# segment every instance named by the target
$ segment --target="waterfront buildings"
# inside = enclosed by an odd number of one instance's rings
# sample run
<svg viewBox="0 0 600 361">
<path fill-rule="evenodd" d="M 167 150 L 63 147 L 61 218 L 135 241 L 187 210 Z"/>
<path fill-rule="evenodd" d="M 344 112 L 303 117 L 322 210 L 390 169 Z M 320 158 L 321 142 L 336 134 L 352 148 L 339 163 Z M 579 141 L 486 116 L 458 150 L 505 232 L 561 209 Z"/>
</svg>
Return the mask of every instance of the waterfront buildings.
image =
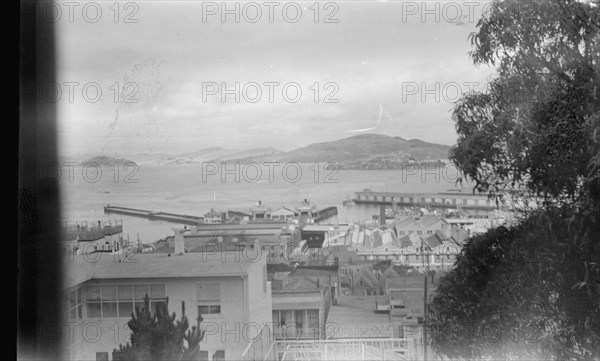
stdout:
<svg viewBox="0 0 600 361">
<path fill-rule="evenodd" d="M 118 251 L 127 246 L 127 241 L 123 239 L 123 230 L 121 221 L 99 221 L 95 222 L 64 222 L 62 235 L 63 239 L 62 246 L 64 255 L 79 254 L 87 254 L 95 252 L 109 252 Z"/>
</svg>

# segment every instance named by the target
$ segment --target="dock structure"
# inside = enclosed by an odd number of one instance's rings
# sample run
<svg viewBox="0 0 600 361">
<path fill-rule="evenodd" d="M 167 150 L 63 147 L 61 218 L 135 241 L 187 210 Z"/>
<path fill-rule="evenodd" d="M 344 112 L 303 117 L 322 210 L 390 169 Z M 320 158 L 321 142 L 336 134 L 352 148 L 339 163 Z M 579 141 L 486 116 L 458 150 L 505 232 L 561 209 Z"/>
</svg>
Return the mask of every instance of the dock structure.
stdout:
<svg viewBox="0 0 600 361">
<path fill-rule="evenodd" d="M 104 214 L 112 213 L 145 218 L 153 220 L 159 220 L 172 222 L 181 224 L 201 227 L 208 230 L 217 227 L 222 230 L 224 225 L 231 226 L 233 230 L 237 228 L 252 229 L 265 229 L 280 228 L 291 222 L 284 220 L 278 220 L 266 218 L 258 220 L 250 220 L 242 224 L 238 222 L 204 223 L 204 217 L 198 216 L 184 215 L 166 212 L 145 210 L 133 208 L 106 205 L 104 208 Z M 337 206 L 328 207 L 314 213 L 314 222 L 325 220 L 338 214 Z"/>
<path fill-rule="evenodd" d="M 448 209 L 460 208 L 466 210 L 470 210 L 493 211 L 501 208 L 492 200 L 490 200 L 486 194 L 459 193 L 455 192 L 431 193 L 407 193 L 385 192 L 376 192 L 366 189 L 360 192 L 356 192 L 354 202 L 360 204 L 394 205 L 408 207 L 424 207 Z"/>
<path fill-rule="evenodd" d="M 332 207 L 328 207 L 318 211 L 314 219 L 314 222 L 317 223 L 330 218 L 337 215 L 338 213 L 337 207 L 333 206 Z"/>
<path fill-rule="evenodd" d="M 159 220 L 172 222 L 189 225 L 195 225 L 202 224 L 203 220 L 203 217 L 170 213 L 168 212 L 152 211 L 140 209 L 107 205 L 104 208 L 104 213 L 107 214 L 112 213 L 145 218 L 155 220 Z"/>
</svg>

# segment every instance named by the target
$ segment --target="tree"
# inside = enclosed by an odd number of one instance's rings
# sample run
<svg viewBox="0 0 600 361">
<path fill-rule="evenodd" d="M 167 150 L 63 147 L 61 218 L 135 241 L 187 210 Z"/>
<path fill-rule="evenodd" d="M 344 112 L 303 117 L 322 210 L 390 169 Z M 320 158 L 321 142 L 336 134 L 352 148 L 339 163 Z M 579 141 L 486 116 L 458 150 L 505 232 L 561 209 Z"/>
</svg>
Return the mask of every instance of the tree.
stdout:
<svg viewBox="0 0 600 361">
<path fill-rule="evenodd" d="M 132 314 L 132 319 L 127 323 L 131 331 L 130 342 L 124 346 L 119 344 L 119 350 L 114 349 L 113 356 L 114 361 L 153 361 L 195 360 L 199 360 L 199 345 L 204 336 L 204 331 L 200 331 L 201 315 L 197 319 L 197 324 L 188 331 L 189 325 L 185 312 L 185 305 L 182 301 L 182 312 L 181 319 L 176 321 L 176 314 L 168 315 L 168 297 L 165 302 L 158 305 L 155 313 L 151 314 L 148 294 L 144 299 L 144 309 L 136 308 L 136 314 Z"/>
<path fill-rule="evenodd" d="M 600 65 L 600 3 L 571 0 L 507 1 L 494 1 L 489 11 L 477 24 L 479 31 L 469 36 L 475 48 L 470 54 L 476 66 L 485 64 L 496 67 L 499 76 L 490 82 L 487 92 L 474 92 L 461 98 L 456 105 L 453 114 L 458 134 L 458 142 L 451 152 L 451 159 L 467 177 L 475 181 L 477 191 L 497 193 L 511 189 L 541 198 L 551 203 L 574 200 L 584 191 L 582 180 L 590 176 L 590 162 L 598 150 L 598 129 L 600 122 L 600 75 L 598 69 Z"/>
<path fill-rule="evenodd" d="M 478 31 L 469 37 L 475 49 L 470 53 L 475 65 L 487 64 L 496 68 L 497 74 L 486 90 L 465 95 L 456 103 L 453 114 L 458 136 L 457 144 L 451 151 L 450 158 L 465 178 L 475 182 L 474 191 L 486 193 L 500 201 L 505 193 L 535 200 L 533 209 L 523 210 L 518 224 L 495 229 L 469 240 L 456 261 L 454 269 L 441 279 L 436 294 L 429 308 L 427 326 L 435 352 L 451 358 L 545 358 L 583 360 L 600 358 L 600 208 L 600 2 L 587 0 L 495 1 L 477 23 Z"/>
</svg>

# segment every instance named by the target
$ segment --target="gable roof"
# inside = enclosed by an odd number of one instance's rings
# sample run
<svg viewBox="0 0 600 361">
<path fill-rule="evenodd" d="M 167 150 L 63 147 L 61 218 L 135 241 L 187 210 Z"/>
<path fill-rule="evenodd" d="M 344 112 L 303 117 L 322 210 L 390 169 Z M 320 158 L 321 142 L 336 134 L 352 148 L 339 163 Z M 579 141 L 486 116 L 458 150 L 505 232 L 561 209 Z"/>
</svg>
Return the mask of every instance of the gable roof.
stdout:
<svg viewBox="0 0 600 361">
<path fill-rule="evenodd" d="M 403 219 L 395 222 L 394 226 L 396 229 L 396 230 L 405 228 L 409 226 L 409 225 L 413 225 L 418 226 L 417 222 L 414 219 L 412 215 L 405 218 Z"/>
<path fill-rule="evenodd" d="M 291 209 L 285 207 L 281 207 L 269 213 L 272 215 L 272 214 L 281 213 L 290 213 L 294 215 L 297 213 L 292 210 L 289 210 Z"/>
<path fill-rule="evenodd" d="M 420 249 L 421 246 L 423 241 L 421 237 L 414 233 L 412 233 L 402 237 L 398 240 L 398 242 L 402 248 L 409 247 L 413 247 L 419 249 Z"/>
<path fill-rule="evenodd" d="M 440 217 L 435 215 L 429 214 L 431 215 L 426 215 L 422 217 L 419 221 L 420 223 L 423 228 L 427 228 L 441 221 L 441 222 L 448 223 Z"/>
</svg>

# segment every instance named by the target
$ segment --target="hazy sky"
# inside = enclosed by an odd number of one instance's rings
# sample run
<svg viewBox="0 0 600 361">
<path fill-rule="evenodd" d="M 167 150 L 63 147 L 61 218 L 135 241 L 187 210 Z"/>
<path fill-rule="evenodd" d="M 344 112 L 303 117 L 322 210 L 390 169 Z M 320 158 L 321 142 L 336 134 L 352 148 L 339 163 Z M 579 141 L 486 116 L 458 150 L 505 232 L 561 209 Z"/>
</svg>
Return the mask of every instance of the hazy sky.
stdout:
<svg viewBox="0 0 600 361">
<path fill-rule="evenodd" d="M 475 68 L 466 54 L 471 50 L 468 36 L 487 3 L 437 3 L 412 2 L 373 2 L 351 1 L 326 3 L 296 2 L 286 7 L 287 19 L 282 13 L 283 3 L 239 3 L 239 24 L 231 14 L 222 23 L 220 2 L 133 2 L 127 9 L 122 2 L 117 12 L 113 2 L 98 2 L 101 14 L 95 6 L 75 7 L 70 19 L 68 7 L 60 3 L 61 17 L 57 18 L 55 7 L 41 10 L 44 17 L 56 20 L 59 40 L 58 71 L 62 93 L 58 102 L 61 151 L 65 154 L 89 153 L 178 152 L 192 151 L 211 146 L 230 148 L 272 147 L 288 150 L 315 142 L 327 141 L 367 132 L 412 138 L 451 145 L 457 140 L 450 112 L 459 92 L 483 88 L 492 72 L 489 68 Z M 75 83 L 73 97 L 69 99 L 69 83 Z M 52 92 L 44 88 L 41 93 L 50 99 Z M 222 94 L 222 83 L 233 92 Z M 299 8 L 302 16 L 293 23 Z M 325 23 L 327 15 L 335 23 Z M 236 3 L 230 2 L 228 8 L 234 9 Z M 273 9 L 273 18 L 269 19 L 269 9 Z M 95 96 L 99 88 L 103 98 Z"/>
</svg>

